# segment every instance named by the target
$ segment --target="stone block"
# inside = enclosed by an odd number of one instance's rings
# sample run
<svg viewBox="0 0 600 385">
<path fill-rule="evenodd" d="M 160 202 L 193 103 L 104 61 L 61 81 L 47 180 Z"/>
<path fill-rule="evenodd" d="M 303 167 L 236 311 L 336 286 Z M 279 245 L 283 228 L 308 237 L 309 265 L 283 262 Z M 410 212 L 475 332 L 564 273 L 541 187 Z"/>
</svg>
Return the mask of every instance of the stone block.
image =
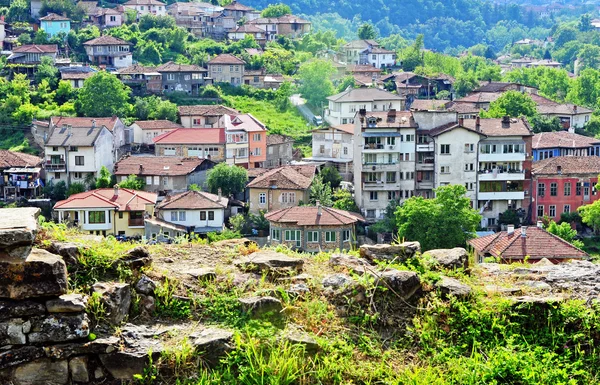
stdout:
<svg viewBox="0 0 600 385">
<path fill-rule="evenodd" d="M 86 356 L 80 356 L 72 358 L 69 362 L 69 371 L 71 375 L 72 382 L 80 382 L 85 383 L 89 382 L 88 364 L 88 360 Z"/>
<path fill-rule="evenodd" d="M 31 330 L 28 336 L 29 343 L 63 342 L 85 338 L 89 336 L 89 320 L 85 313 L 79 314 L 54 314 L 44 317 L 31 319 Z"/>
<path fill-rule="evenodd" d="M 45 314 L 45 306 L 41 303 L 27 300 L 21 301 L 4 300 L 0 300 L 0 320 L 3 319 L 23 317 L 41 315 Z"/>
<path fill-rule="evenodd" d="M 279 313 L 283 309 L 281 301 L 273 297 L 267 296 L 261 297 L 254 297 L 244 298 L 238 299 L 245 311 L 250 312 L 254 314 L 262 314 L 268 312 L 275 312 Z"/>
<path fill-rule="evenodd" d="M 101 282 L 92 286 L 93 291 L 100 294 L 102 303 L 104 304 L 107 312 L 107 319 L 110 324 L 117 325 L 124 321 L 128 317 L 131 300 L 131 295 L 130 286 L 124 283 L 110 282 Z"/>
<path fill-rule="evenodd" d="M 29 328 L 29 324 L 24 320 L 20 318 L 14 318 L 0 322 L 0 346 L 7 345 L 23 345 L 27 343 L 26 334 Z"/>
<path fill-rule="evenodd" d="M 31 250 L 34 241 L 37 233 L 38 227 L 37 219 L 40 213 L 40 208 L 12 208 L 10 209 L 0 209 L 0 261 L 11 261 L 15 262 L 25 260 Z"/>
<path fill-rule="evenodd" d="M 451 249 L 440 249 L 430 250 L 425 253 L 425 255 L 431 257 L 433 260 L 435 267 L 440 267 L 445 269 L 452 270 L 461 268 L 468 269 L 468 255 L 467 250 L 463 248 L 458 247 Z"/>
<path fill-rule="evenodd" d="M 25 345 L 27 346 L 15 347 L 14 346 L 8 350 L 0 350 L 0 370 L 13 367 L 44 357 L 44 351 L 42 347 L 34 346 L 29 346 Z"/>
<path fill-rule="evenodd" d="M 47 385 L 64 385 L 68 383 L 69 377 L 68 363 L 67 360 L 61 360 L 53 361 L 49 359 L 39 359 L 34 361 L 27 363 L 17 367 L 14 372 L 14 379 L 17 385 L 38 385 L 42 384 Z"/>
<path fill-rule="evenodd" d="M 81 294 L 66 294 L 57 298 L 48 300 L 46 302 L 46 307 L 48 312 L 53 313 L 77 313 L 85 311 L 87 304 L 87 297 Z"/>
<path fill-rule="evenodd" d="M 286 273 L 292 271 L 298 272 L 302 270 L 304 262 L 303 259 L 289 257 L 282 253 L 267 250 L 253 253 L 247 256 L 234 261 L 234 265 L 244 271 L 249 272 L 276 274 Z"/>
<path fill-rule="evenodd" d="M 360 256 L 367 259 L 372 262 L 377 261 L 392 262 L 390 261 L 398 262 L 402 262 L 414 256 L 418 252 L 420 252 L 420 246 L 419 242 L 405 242 L 398 245 L 383 244 L 369 245 L 362 245 L 359 250 L 360 252 Z"/>
</svg>

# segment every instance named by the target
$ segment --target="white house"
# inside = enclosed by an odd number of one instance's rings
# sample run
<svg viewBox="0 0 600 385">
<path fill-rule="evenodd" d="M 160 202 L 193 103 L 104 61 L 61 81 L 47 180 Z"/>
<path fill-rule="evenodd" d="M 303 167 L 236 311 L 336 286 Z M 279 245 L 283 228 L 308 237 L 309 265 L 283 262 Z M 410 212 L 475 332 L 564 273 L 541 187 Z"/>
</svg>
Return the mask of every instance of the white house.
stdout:
<svg viewBox="0 0 600 385">
<path fill-rule="evenodd" d="M 133 143 L 150 145 L 154 144 L 153 139 L 156 137 L 165 133 L 180 128 L 184 128 L 179 124 L 166 120 L 147 120 L 145 121 L 135 121 L 130 127 L 133 132 Z"/>
<path fill-rule="evenodd" d="M 368 65 L 379 68 L 394 66 L 396 61 L 396 52 L 386 49 L 374 40 L 357 40 L 348 43 L 342 47 L 342 58 L 348 65 L 352 64 L 357 65 Z"/>
<path fill-rule="evenodd" d="M 132 53 L 130 49 L 131 45 L 130 43 L 121 39 L 108 35 L 104 35 L 83 43 L 89 61 L 93 64 L 101 66 L 106 66 L 118 68 L 125 68 L 132 65 Z"/>
<path fill-rule="evenodd" d="M 336 167 L 345 180 L 350 181 L 353 170 L 353 158 L 354 150 L 353 146 L 354 124 L 339 125 L 327 127 L 323 126 L 312 131 L 312 156 L 304 160 L 331 164 Z"/>
<path fill-rule="evenodd" d="M 150 14 L 156 16 L 166 16 L 167 12 L 166 5 L 160 1 L 154 0 L 130 0 L 123 4 L 123 8 L 126 10 L 130 9 L 137 11 L 138 19 L 147 14 Z"/>
<path fill-rule="evenodd" d="M 378 112 L 392 110 L 400 111 L 404 110 L 404 106 L 405 98 L 380 89 L 372 88 L 349 88 L 340 93 L 327 98 L 329 103 L 324 116 L 325 120 L 331 125 L 336 125 L 354 123 L 354 116 L 361 110 L 368 112 Z"/>
</svg>

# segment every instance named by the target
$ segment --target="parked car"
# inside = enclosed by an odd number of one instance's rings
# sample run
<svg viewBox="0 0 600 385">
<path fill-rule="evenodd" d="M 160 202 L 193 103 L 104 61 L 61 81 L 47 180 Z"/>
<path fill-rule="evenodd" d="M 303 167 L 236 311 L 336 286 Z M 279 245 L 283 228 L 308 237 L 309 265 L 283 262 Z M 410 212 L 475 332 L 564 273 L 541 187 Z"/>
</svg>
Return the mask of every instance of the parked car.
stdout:
<svg viewBox="0 0 600 385">
<path fill-rule="evenodd" d="M 321 116 L 317 115 L 318 116 L 314 116 L 313 121 L 313 123 L 317 126 L 319 126 L 323 124 L 323 120 Z"/>
</svg>

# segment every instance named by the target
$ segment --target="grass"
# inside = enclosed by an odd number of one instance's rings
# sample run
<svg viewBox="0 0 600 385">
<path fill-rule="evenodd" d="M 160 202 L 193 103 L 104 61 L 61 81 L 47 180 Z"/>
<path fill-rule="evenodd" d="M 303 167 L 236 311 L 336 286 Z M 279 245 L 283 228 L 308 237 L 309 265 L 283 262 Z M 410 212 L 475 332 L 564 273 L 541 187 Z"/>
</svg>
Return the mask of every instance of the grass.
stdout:
<svg viewBox="0 0 600 385">
<path fill-rule="evenodd" d="M 29 141 L 22 132 L 16 132 L 10 135 L 6 134 L 2 134 L 3 139 L 0 139 L 0 149 L 37 155 L 39 151 L 35 148 L 30 145 Z"/>
</svg>

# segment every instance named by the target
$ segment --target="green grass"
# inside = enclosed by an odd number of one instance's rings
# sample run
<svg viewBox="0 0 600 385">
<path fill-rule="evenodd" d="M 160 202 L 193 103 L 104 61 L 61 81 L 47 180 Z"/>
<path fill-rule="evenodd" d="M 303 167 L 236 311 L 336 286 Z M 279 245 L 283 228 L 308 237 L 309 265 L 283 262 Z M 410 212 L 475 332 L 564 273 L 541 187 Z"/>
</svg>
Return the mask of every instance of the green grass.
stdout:
<svg viewBox="0 0 600 385">
<path fill-rule="evenodd" d="M 37 154 L 38 150 L 30 145 L 29 141 L 22 132 L 15 132 L 17 133 L 2 135 L 4 139 L 0 139 L 0 149 L 33 154 Z"/>
</svg>

